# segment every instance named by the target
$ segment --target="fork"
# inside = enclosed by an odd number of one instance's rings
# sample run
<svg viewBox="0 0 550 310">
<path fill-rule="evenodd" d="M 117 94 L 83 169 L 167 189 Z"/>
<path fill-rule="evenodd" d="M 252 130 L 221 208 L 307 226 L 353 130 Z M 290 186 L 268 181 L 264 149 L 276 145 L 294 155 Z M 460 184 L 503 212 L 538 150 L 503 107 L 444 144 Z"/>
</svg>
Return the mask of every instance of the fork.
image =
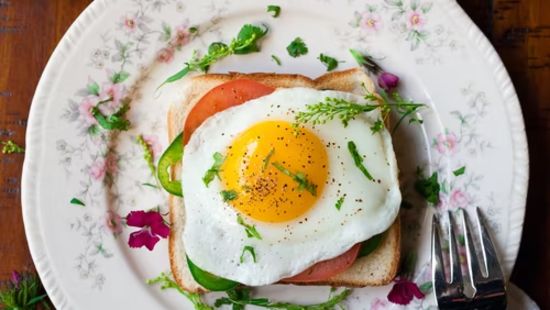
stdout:
<svg viewBox="0 0 550 310">
<path fill-rule="evenodd" d="M 457 247 L 457 240 L 453 229 L 454 223 L 452 212 L 448 211 L 449 219 L 448 231 L 449 241 L 449 280 L 446 279 L 443 262 L 440 232 L 440 223 L 438 215 L 434 214 L 432 221 L 431 258 L 432 264 L 432 280 L 434 293 L 436 297 L 439 309 L 506 309 L 506 290 L 504 277 L 494 246 L 479 208 L 476 208 L 477 219 L 482 259 L 481 264 L 475 249 L 473 242 L 470 222 L 467 213 L 461 208 L 467 264 L 467 277 L 463 277 Z M 465 279 L 468 281 L 473 292 L 469 294 L 465 291 Z"/>
</svg>

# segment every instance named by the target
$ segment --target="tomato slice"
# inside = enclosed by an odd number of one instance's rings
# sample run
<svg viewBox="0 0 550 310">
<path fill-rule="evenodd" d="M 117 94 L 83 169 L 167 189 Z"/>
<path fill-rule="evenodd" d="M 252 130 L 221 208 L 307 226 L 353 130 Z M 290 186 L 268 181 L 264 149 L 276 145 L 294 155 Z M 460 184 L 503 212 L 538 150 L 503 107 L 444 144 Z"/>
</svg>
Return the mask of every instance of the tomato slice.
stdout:
<svg viewBox="0 0 550 310">
<path fill-rule="evenodd" d="M 276 89 L 250 79 L 237 79 L 223 84 L 216 87 L 211 90 L 202 97 L 191 110 L 186 119 L 183 130 L 184 134 L 183 140 L 184 146 L 188 141 L 192 134 L 206 119 L 215 114 L 231 107 L 239 105 L 247 101 L 261 97 L 272 93 Z"/>
<path fill-rule="evenodd" d="M 348 269 L 355 261 L 361 248 L 361 243 L 358 243 L 341 255 L 331 259 L 319 262 L 302 272 L 292 277 L 284 279 L 280 282 L 287 283 L 307 283 L 323 281 Z"/>
</svg>

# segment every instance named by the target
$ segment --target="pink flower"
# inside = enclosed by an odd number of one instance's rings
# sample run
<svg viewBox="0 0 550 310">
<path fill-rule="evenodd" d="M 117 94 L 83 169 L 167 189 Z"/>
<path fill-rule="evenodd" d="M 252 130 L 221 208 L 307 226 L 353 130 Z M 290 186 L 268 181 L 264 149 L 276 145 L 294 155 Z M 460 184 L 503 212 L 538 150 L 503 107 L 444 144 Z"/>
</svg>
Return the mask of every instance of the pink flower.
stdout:
<svg viewBox="0 0 550 310">
<path fill-rule="evenodd" d="M 408 305 L 412 301 L 414 297 L 421 299 L 425 296 L 420 290 L 417 284 L 404 278 L 400 278 L 396 280 L 394 285 L 388 294 L 387 298 L 390 302 L 401 305 Z"/>
<path fill-rule="evenodd" d="M 164 63 L 169 63 L 173 60 L 174 56 L 174 49 L 170 47 L 166 48 L 164 48 L 160 50 L 157 54 L 157 61 Z"/>
<path fill-rule="evenodd" d="M 458 208 L 464 208 L 469 205 L 470 201 L 469 198 L 466 193 L 465 193 L 458 189 L 456 189 L 451 192 L 450 198 L 450 202 L 453 207 Z"/>
<path fill-rule="evenodd" d="M 141 229 L 130 234 L 128 243 L 131 248 L 138 248 L 145 246 L 149 251 L 153 250 L 157 242 L 162 238 L 167 238 L 171 229 L 166 224 L 159 212 L 153 211 L 131 211 L 126 218 L 126 222 L 128 226 L 137 227 L 141 228 Z"/>
<path fill-rule="evenodd" d="M 137 21 L 135 16 L 126 16 L 122 18 L 122 27 L 128 32 L 132 32 L 136 30 L 138 25 L 138 21 Z"/>
<path fill-rule="evenodd" d="M 399 81 L 399 77 L 391 73 L 387 72 L 382 72 L 378 77 L 378 83 L 380 87 L 388 92 L 392 91 L 394 89 L 398 86 Z"/>
<path fill-rule="evenodd" d="M 97 120 L 95 118 L 92 113 L 92 108 L 95 107 L 95 103 L 93 98 L 91 97 L 87 97 L 80 103 L 79 108 L 79 113 L 81 118 L 85 123 L 85 124 L 89 126 L 97 124 Z"/>
<path fill-rule="evenodd" d="M 361 20 L 361 26 L 367 30 L 372 32 L 376 32 L 380 29 L 382 24 L 380 16 L 376 14 L 369 12 L 364 15 L 363 16 Z"/>
<path fill-rule="evenodd" d="M 157 135 L 142 135 L 142 136 L 144 140 L 149 146 L 153 153 L 154 157 L 154 158 L 158 158 L 161 154 L 162 150 L 162 147 L 159 141 L 159 139 Z"/>
<path fill-rule="evenodd" d="M 440 133 L 437 137 L 435 143 L 436 148 L 440 154 L 450 153 L 451 154 L 455 152 L 458 143 L 458 139 L 454 133 L 445 133 L 447 134 Z"/>
<path fill-rule="evenodd" d="M 176 47 L 180 47 L 184 45 L 189 42 L 190 38 L 190 34 L 186 26 L 182 25 L 183 26 L 178 26 L 176 29 L 176 33 L 173 40 L 172 39 L 172 44 Z"/>
<path fill-rule="evenodd" d="M 379 298 L 375 298 L 371 303 L 370 308 L 370 310 L 378 310 L 387 308 L 388 304 L 387 302 Z"/>
<path fill-rule="evenodd" d="M 114 113 L 120 109 L 122 100 L 125 97 L 126 89 L 120 84 L 107 83 L 103 85 L 101 94 L 100 95 L 100 100 L 104 101 L 105 100 L 110 100 L 102 104 L 99 108 L 103 114 L 109 115 Z"/>
<path fill-rule="evenodd" d="M 417 11 L 412 11 L 408 13 L 407 22 L 409 29 L 417 30 L 421 28 L 425 24 L 425 20 L 423 16 Z"/>
<path fill-rule="evenodd" d="M 105 222 L 108 229 L 116 236 L 123 232 L 121 231 L 123 230 L 122 219 L 120 215 L 113 211 L 108 211 L 106 214 L 105 218 Z"/>
</svg>

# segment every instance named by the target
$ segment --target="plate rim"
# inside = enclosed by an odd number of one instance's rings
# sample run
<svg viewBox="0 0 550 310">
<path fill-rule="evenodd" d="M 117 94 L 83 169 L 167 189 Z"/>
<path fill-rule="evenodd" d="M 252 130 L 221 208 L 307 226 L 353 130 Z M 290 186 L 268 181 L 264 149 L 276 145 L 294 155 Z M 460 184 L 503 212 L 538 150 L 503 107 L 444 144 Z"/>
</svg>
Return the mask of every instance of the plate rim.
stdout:
<svg viewBox="0 0 550 310">
<path fill-rule="evenodd" d="M 116 5 L 118 1 L 101 0 L 92 2 L 74 21 L 60 40 L 49 59 L 38 83 L 30 107 L 26 132 L 26 149 L 21 182 L 21 199 L 24 227 L 30 253 L 36 269 L 49 296 L 57 308 L 69 308 L 74 306 L 58 280 L 52 274 L 48 253 L 48 249 L 44 246 L 39 217 L 35 211 L 40 207 L 36 197 L 38 185 L 35 177 L 39 172 L 38 164 L 43 152 L 40 142 L 43 131 L 43 115 L 48 106 L 50 85 L 57 81 L 59 74 L 57 67 L 63 64 L 65 56 L 71 53 L 74 47 L 81 39 L 86 26 L 90 25 L 111 5 Z M 521 241 L 526 204 L 529 175 L 529 154 L 524 120 L 519 99 L 507 70 L 495 49 L 483 33 L 455 0 L 437 0 L 442 7 L 447 9 L 457 26 L 466 29 L 467 40 L 473 42 L 492 70 L 492 74 L 497 88 L 501 93 L 512 140 L 513 176 L 509 210 L 510 226 L 506 240 L 511 240 L 503 250 L 502 261 L 509 276 L 515 263 Z"/>
</svg>

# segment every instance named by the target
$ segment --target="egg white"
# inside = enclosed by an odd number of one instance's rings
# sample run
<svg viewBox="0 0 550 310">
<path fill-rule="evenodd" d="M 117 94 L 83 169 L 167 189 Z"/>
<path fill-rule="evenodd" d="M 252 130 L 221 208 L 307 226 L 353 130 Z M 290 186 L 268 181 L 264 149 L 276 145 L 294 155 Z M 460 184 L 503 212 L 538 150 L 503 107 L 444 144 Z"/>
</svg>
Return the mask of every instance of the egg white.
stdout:
<svg viewBox="0 0 550 310">
<path fill-rule="evenodd" d="M 243 216 L 246 222 L 253 225 L 262 236 L 262 240 L 247 238 L 244 228 L 237 223 L 237 211 L 222 199 L 220 193 L 223 189 L 220 181 L 215 179 L 207 188 L 201 179 L 213 163 L 212 155 L 216 152 L 224 153 L 235 137 L 256 123 L 269 120 L 283 120 L 293 123 L 297 112 L 306 110 L 306 105 L 322 101 L 327 97 L 341 98 L 358 102 L 366 102 L 363 98 L 349 93 L 330 91 L 322 91 L 306 88 L 277 89 L 274 93 L 215 114 L 208 119 L 195 131 L 185 149 L 182 167 L 182 182 L 186 218 L 182 241 L 188 257 L 199 267 L 216 275 L 251 286 L 267 285 L 299 273 L 318 262 L 338 256 L 354 245 L 386 230 L 396 218 L 401 201 L 398 178 L 398 169 L 390 135 L 386 129 L 372 135 L 370 128 L 380 116 L 378 110 L 364 114 L 349 122 L 346 128 L 336 119 L 325 124 L 309 127 L 325 145 L 331 145 L 327 148 L 329 181 L 313 207 L 301 217 L 284 223 L 271 224 L 257 221 Z M 354 141 L 360 154 L 366 156 L 364 163 L 372 176 L 381 183 L 368 180 L 355 165 L 347 147 L 348 141 Z M 241 265 L 240 258 L 245 246 L 253 246 L 256 256 L 256 264 L 247 254 Z M 336 209 L 335 205 L 340 196 L 338 189 L 347 195 L 340 210 Z"/>
</svg>

